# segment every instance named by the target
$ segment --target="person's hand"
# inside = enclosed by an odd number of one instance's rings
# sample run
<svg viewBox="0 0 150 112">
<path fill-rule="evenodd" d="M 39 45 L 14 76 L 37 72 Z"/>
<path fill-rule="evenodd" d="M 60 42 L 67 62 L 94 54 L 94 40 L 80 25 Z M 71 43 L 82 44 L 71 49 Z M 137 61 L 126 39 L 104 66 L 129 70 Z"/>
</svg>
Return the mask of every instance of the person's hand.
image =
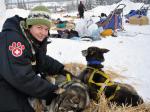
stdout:
<svg viewBox="0 0 150 112">
<path fill-rule="evenodd" d="M 54 93 L 59 94 L 63 94 L 61 93 L 65 92 L 65 89 L 61 88 L 58 88 Z"/>
</svg>

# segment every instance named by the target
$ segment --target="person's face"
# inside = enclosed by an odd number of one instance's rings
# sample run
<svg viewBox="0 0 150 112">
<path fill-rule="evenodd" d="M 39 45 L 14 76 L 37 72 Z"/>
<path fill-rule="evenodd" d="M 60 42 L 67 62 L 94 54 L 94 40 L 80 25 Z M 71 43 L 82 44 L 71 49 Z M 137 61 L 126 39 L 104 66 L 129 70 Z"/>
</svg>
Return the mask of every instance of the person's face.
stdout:
<svg viewBox="0 0 150 112">
<path fill-rule="evenodd" d="M 32 25 L 30 29 L 29 28 L 30 33 L 34 36 L 34 38 L 41 42 L 48 36 L 49 28 L 47 26 L 43 25 Z"/>
</svg>

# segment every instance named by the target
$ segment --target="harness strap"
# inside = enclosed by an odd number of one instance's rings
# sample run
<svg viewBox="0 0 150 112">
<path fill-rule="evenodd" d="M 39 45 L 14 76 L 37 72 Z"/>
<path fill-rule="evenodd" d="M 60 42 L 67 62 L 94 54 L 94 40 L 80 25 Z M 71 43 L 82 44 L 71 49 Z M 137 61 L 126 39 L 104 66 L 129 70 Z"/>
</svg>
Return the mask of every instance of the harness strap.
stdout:
<svg viewBox="0 0 150 112">
<path fill-rule="evenodd" d="M 66 79 L 67 83 L 69 81 L 71 81 L 71 76 L 68 72 L 66 75 Z"/>
<path fill-rule="evenodd" d="M 120 90 L 120 86 L 118 84 L 117 86 L 114 93 L 108 98 L 109 102 L 111 100 L 115 97 L 117 91 Z"/>
<path fill-rule="evenodd" d="M 93 70 L 93 72 L 92 72 L 90 77 L 88 81 L 88 82 L 96 85 L 100 87 L 98 91 L 98 93 L 102 94 L 107 86 L 113 86 L 114 84 L 113 80 L 112 82 L 109 76 L 105 73 L 97 69 L 90 67 L 86 67 Z M 97 73 L 107 79 L 102 83 L 100 82 L 97 83 L 93 81 L 93 78 L 95 73 Z M 117 91 L 121 88 L 119 87 L 121 86 L 117 85 L 115 90 L 113 94 L 108 98 L 108 100 L 112 100 L 114 97 L 116 93 L 116 91 Z"/>
</svg>

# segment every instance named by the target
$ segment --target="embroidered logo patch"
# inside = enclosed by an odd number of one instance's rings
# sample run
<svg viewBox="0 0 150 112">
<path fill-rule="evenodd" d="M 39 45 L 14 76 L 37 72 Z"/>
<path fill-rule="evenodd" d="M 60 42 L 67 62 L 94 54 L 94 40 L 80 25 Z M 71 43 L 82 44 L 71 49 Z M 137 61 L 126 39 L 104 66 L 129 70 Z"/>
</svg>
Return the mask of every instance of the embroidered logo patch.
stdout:
<svg viewBox="0 0 150 112">
<path fill-rule="evenodd" d="M 22 42 L 13 42 L 12 45 L 9 46 L 9 50 L 11 51 L 13 56 L 16 57 L 18 57 L 22 55 L 23 51 L 25 48 L 25 46 L 20 43 Z"/>
</svg>

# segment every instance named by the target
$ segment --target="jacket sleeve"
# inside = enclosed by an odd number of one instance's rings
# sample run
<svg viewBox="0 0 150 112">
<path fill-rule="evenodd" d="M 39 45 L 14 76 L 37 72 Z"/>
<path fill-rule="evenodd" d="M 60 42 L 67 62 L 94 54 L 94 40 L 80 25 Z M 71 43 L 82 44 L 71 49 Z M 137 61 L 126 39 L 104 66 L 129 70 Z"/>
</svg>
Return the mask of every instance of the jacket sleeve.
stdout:
<svg viewBox="0 0 150 112">
<path fill-rule="evenodd" d="M 41 49 L 40 47 L 38 54 L 37 55 L 38 60 L 37 58 L 38 62 L 38 70 L 42 71 L 40 72 L 45 72 L 49 74 L 50 75 L 58 74 L 64 69 L 64 65 L 55 59 L 47 55 L 46 56 L 47 43 L 45 46 L 45 43 L 42 47 L 41 45 Z"/>
<path fill-rule="evenodd" d="M 21 92 L 30 96 L 36 97 L 39 98 L 46 99 L 57 95 L 53 92 L 57 89 L 58 89 L 58 86 L 52 84 L 45 80 L 40 77 L 33 71 L 30 59 L 27 55 L 28 50 L 29 46 L 26 46 L 25 41 L 18 33 L 10 31 L 6 36 L 6 40 L 2 42 L 6 43 L 6 45 L 0 46 L 1 47 L 0 50 L 3 55 L 1 58 L 0 64 L 2 64 L 1 68 L 2 72 L 2 76 L 8 83 Z"/>
<path fill-rule="evenodd" d="M 45 57 L 47 68 L 48 66 L 47 70 L 47 73 L 50 74 L 58 74 L 64 69 L 64 65 L 62 64 L 58 61 L 49 56 L 47 56 Z"/>
</svg>

